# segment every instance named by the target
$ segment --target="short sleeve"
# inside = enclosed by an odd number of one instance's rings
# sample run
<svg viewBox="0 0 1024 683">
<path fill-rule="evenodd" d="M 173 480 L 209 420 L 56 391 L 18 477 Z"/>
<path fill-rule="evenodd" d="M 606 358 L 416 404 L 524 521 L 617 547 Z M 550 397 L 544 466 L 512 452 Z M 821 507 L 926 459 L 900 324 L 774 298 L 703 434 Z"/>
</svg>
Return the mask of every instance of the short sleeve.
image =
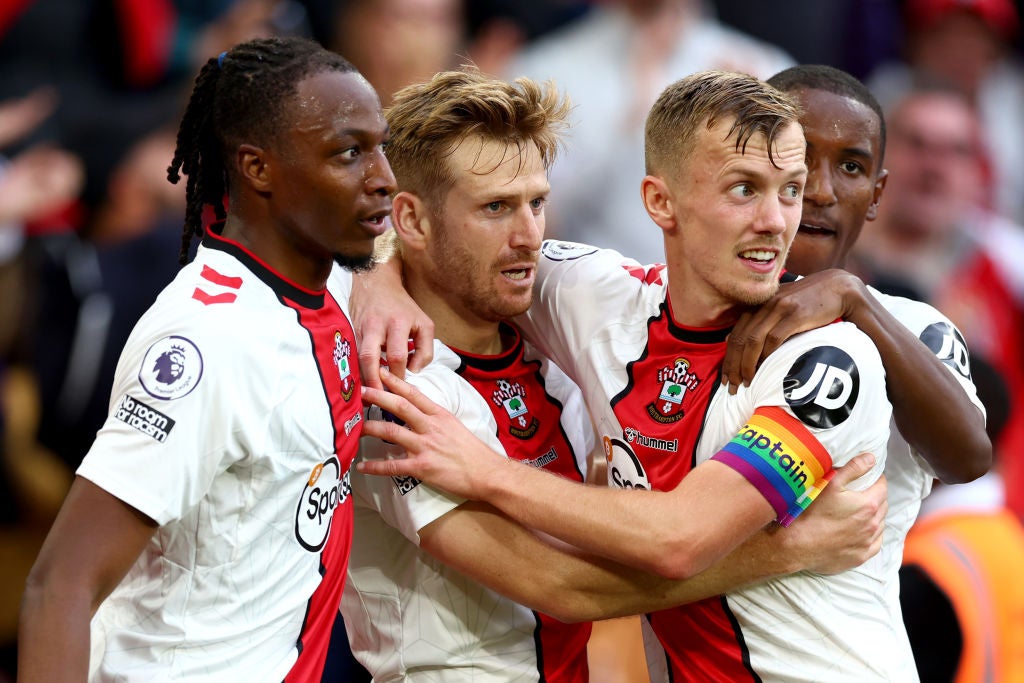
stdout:
<svg viewBox="0 0 1024 683">
<path fill-rule="evenodd" d="M 461 505 L 466 500 L 429 486 L 412 477 L 383 477 L 353 473 L 353 489 L 361 503 L 375 509 L 388 524 L 399 531 L 412 542 L 419 546 L 419 530 Z M 505 453 L 497 437 L 497 428 L 490 410 L 476 391 L 466 382 L 436 360 L 421 373 L 408 373 L 407 380 L 431 400 L 451 412 L 475 435 L 494 451 Z M 402 457 L 403 453 L 399 447 L 367 436 L 360 445 L 360 457 L 366 460 Z M 380 410 L 372 407 L 368 419 L 381 419 Z"/>
<path fill-rule="evenodd" d="M 792 337 L 765 360 L 749 387 L 748 421 L 713 458 L 736 469 L 756 487 L 776 509 L 779 523 L 788 524 L 811 504 L 831 478 L 833 468 L 843 466 L 859 453 L 872 452 L 876 461 L 871 471 L 848 486 L 856 490 L 866 488 L 880 476 L 885 466 L 891 409 L 885 391 L 885 376 L 881 360 L 871 340 L 849 323 L 838 323 Z"/>
<path fill-rule="evenodd" d="M 214 329 L 194 325 L 165 326 L 153 325 L 159 314 L 144 319 L 132 334 L 120 358 L 115 375 L 108 416 L 77 473 L 162 525 L 182 517 L 204 497 L 217 473 L 231 464 L 224 461 L 243 451 L 226 446 L 241 431 L 235 423 L 242 394 L 261 395 L 240 385 L 243 374 L 236 371 L 237 363 L 245 367 L 243 348 L 223 354 L 222 341 Z"/>
</svg>

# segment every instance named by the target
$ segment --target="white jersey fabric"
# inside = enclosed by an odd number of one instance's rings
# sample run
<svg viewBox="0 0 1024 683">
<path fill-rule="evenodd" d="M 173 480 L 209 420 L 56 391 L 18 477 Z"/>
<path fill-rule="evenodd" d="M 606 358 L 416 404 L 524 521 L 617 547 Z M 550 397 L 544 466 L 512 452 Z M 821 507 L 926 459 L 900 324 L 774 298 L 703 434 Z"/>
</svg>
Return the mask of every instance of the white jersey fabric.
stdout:
<svg viewBox="0 0 1024 683">
<path fill-rule="evenodd" d="M 318 680 L 340 595 L 351 536 L 350 465 L 356 451 L 362 416 L 354 337 L 345 313 L 352 278 L 338 269 L 326 290 L 312 293 L 281 278 L 239 245 L 208 231 L 194 261 L 181 270 L 138 323 L 127 342 L 117 368 L 108 417 L 77 473 L 156 521 L 159 527 L 135 564 L 92 619 L 91 681 L 255 681 Z"/>
<path fill-rule="evenodd" d="M 881 553 L 887 566 L 902 563 L 904 542 L 907 534 L 917 518 L 923 501 L 929 494 L 936 475 L 925 459 L 911 447 L 892 421 L 887 449 L 888 456 L 884 472 L 887 479 L 888 493 L 888 509 Z M 869 286 L 868 291 L 902 324 L 930 348 L 958 382 L 971 401 L 985 415 L 985 409 L 979 398 L 971 376 L 969 352 L 963 335 L 949 319 L 931 305 L 903 297 L 887 295 Z M 890 586 L 898 595 L 898 584 Z"/>
<path fill-rule="evenodd" d="M 372 673 L 374 682 L 397 681 L 450 682 L 585 681 L 585 647 L 590 625 L 542 625 L 538 614 L 456 572 L 419 547 L 419 531 L 465 502 L 409 477 L 374 477 L 353 472 L 356 530 L 342 609 L 353 654 Z M 494 450 L 505 453 L 508 429 L 516 429 L 525 447 L 540 449 L 532 456 L 520 452 L 519 459 L 582 480 L 593 438 L 579 389 L 553 364 L 528 345 L 517 345 L 504 361 L 496 362 L 497 357 L 479 357 L 472 384 L 462 376 L 472 359 L 435 340 L 433 361 L 421 373 L 410 373 L 407 380 L 435 402 L 453 413 L 467 428 Z M 363 439 L 361 457 L 371 459 L 401 454 L 401 450 L 376 439 Z M 566 659 L 568 646 L 584 657 L 582 672 Z M 525 363 L 540 382 L 515 381 Z M 534 444 L 524 432 L 543 438 Z M 492 399 L 502 406 L 496 412 Z"/>
<path fill-rule="evenodd" d="M 790 338 L 762 364 L 750 386 L 730 395 L 719 383 L 727 330 L 696 330 L 675 325 L 670 311 L 688 304 L 668 301 L 667 272 L 663 266 L 644 267 L 614 252 L 577 244 L 548 241 L 542 249 L 534 304 L 521 324 L 523 333 L 579 383 L 608 456 L 611 485 L 672 490 L 691 467 L 712 457 L 733 466 L 764 493 L 786 522 L 786 503 L 771 500 L 775 493 L 758 472 L 774 453 L 790 479 L 811 475 L 817 461 L 823 469 L 840 466 L 860 452 L 874 452 L 877 465 L 854 486 L 866 487 L 880 475 L 885 464 L 891 407 L 886 398 L 883 366 L 871 340 L 849 323 L 839 323 Z M 674 681 L 915 681 L 917 676 L 895 597 L 899 558 L 880 554 L 858 568 L 833 576 L 799 573 L 710 600 L 648 615 L 647 625 L 652 628 L 669 656 L 649 657 L 653 681 L 672 674 Z M 768 458 L 737 458 L 762 438 Z"/>
</svg>

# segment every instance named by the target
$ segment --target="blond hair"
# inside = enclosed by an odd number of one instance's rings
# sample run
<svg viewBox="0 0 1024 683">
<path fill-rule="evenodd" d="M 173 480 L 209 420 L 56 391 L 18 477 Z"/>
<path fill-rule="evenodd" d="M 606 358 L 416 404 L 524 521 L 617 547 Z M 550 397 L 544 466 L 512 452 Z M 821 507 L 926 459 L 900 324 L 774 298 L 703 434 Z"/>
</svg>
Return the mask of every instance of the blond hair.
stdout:
<svg viewBox="0 0 1024 683">
<path fill-rule="evenodd" d="M 645 161 L 647 174 L 673 175 L 679 172 L 683 162 L 688 160 L 695 147 L 697 134 L 702 124 L 708 131 L 720 120 L 734 118 L 726 138 L 736 135 L 736 150 L 744 151 L 749 140 L 759 133 L 766 138 L 770 162 L 775 165 L 772 150 L 776 137 L 783 128 L 799 119 L 802 110 L 791 97 L 762 81 L 747 74 L 711 70 L 692 74 L 668 86 L 659 96 L 648 115 L 645 131 Z"/>
<path fill-rule="evenodd" d="M 400 190 L 411 192 L 439 204 L 455 181 L 454 172 L 445 161 L 467 137 L 473 136 L 518 147 L 522 159 L 523 144 L 536 144 L 545 168 L 550 168 L 559 149 L 571 106 L 567 97 L 561 96 L 550 82 L 542 86 L 529 78 L 518 78 L 510 82 L 487 76 L 472 67 L 465 67 L 461 70 L 440 72 L 429 81 L 408 86 L 398 91 L 386 113 L 391 132 L 387 154 Z"/>
</svg>

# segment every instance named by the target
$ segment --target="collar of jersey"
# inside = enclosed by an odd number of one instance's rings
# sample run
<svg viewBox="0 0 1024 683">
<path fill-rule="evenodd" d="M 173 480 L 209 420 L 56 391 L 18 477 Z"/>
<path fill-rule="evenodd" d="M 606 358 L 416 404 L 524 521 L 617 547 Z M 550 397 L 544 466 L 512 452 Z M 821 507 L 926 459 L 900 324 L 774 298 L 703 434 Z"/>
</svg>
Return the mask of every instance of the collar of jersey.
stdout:
<svg viewBox="0 0 1024 683">
<path fill-rule="evenodd" d="M 672 306 L 667 293 L 660 307 L 661 315 L 665 320 L 667 329 L 672 336 L 682 341 L 697 344 L 714 344 L 724 342 L 733 326 L 718 328 L 696 328 L 681 325 L 675 322 L 672 313 Z"/>
<path fill-rule="evenodd" d="M 223 237 L 220 233 L 224 224 L 223 220 L 210 224 L 205 230 L 202 240 L 202 245 L 207 248 L 228 253 L 239 261 L 278 295 L 308 309 L 320 309 L 324 303 L 325 290 L 315 291 L 302 287 L 279 274 L 254 254 L 236 241 Z"/>
<path fill-rule="evenodd" d="M 492 355 L 482 355 L 469 353 L 450 346 L 451 350 L 459 356 L 464 366 L 468 366 L 484 372 L 494 372 L 501 371 L 513 365 L 523 352 L 523 341 L 518 329 L 505 323 L 500 323 L 501 333 L 514 337 L 514 341 L 510 348 L 498 354 Z"/>
</svg>

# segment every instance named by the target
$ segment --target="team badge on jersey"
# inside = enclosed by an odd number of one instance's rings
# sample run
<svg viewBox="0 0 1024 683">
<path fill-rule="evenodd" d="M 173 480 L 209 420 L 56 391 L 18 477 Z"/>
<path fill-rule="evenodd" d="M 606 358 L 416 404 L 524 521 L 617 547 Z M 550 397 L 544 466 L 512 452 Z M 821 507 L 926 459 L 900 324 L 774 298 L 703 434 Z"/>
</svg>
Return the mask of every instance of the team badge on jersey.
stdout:
<svg viewBox="0 0 1024 683">
<path fill-rule="evenodd" d="M 851 356 L 839 348 L 830 346 L 819 346 L 804 352 L 792 365 L 783 382 L 783 392 L 786 401 L 798 418 L 810 426 L 821 428 L 831 428 L 843 423 L 850 415 L 859 395 L 859 374 L 857 366 Z"/>
<path fill-rule="evenodd" d="M 335 331 L 334 335 L 335 343 L 335 347 L 332 356 L 333 362 L 338 367 L 339 378 L 341 382 L 341 391 L 343 398 L 347 401 L 351 399 L 354 391 L 354 383 L 351 376 L 350 355 L 351 357 L 351 346 L 348 340 L 344 338 L 340 331 Z"/>
<path fill-rule="evenodd" d="M 684 415 L 683 403 L 689 389 L 694 391 L 701 381 L 694 373 L 690 372 L 690 362 L 684 358 L 677 358 L 671 366 L 663 366 L 657 373 L 657 380 L 660 385 L 659 399 L 647 405 L 647 413 L 655 421 L 663 424 L 675 422 L 681 419 Z"/>
<path fill-rule="evenodd" d="M 192 341 L 184 337 L 173 335 L 160 340 L 151 346 L 143 359 L 138 378 L 143 388 L 150 396 L 162 400 L 170 400 L 180 398 L 192 392 L 200 381 L 203 370 L 203 360 L 200 351 Z"/>
<path fill-rule="evenodd" d="M 971 378 L 969 355 L 966 343 L 959 331 L 951 324 L 944 322 L 938 322 L 930 325 L 922 332 L 919 338 L 937 357 L 940 361 L 967 379 Z"/>
<path fill-rule="evenodd" d="M 312 552 L 320 552 L 328 538 L 335 509 L 347 500 L 351 492 L 350 472 L 346 469 L 343 473 L 338 458 L 332 455 L 324 462 L 316 465 L 311 472 L 306 485 L 300 496 L 296 516 L 295 535 L 302 547 Z"/>
<path fill-rule="evenodd" d="M 496 382 L 498 388 L 492 393 L 492 401 L 497 405 L 503 407 L 509 419 L 509 433 L 513 436 L 520 439 L 529 439 L 536 433 L 540 425 L 539 420 L 530 414 L 526 401 L 526 390 L 520 383 L 511 383 L 503 379 Z"/>
</svg>

